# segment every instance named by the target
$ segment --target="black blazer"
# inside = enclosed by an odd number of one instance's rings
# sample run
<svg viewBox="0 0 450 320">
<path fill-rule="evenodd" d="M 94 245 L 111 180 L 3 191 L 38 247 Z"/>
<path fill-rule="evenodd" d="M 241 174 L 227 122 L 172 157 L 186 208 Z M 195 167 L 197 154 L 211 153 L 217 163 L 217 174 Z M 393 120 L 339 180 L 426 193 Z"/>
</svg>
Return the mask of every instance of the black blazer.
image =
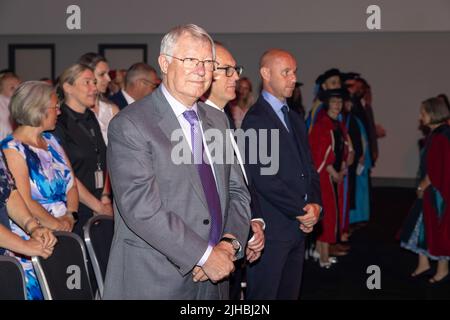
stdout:
<svg viewBox="0 0 450 320">
<path fill-rule="evenodd" d="M 319 176 L 314 166 L 309 146 L 307 133 L 304 121 L 297 112 L 289 112 L 290 122 L 294 133 L 289 133 L 268 102 L 261 95 L 256 103 L 249 109 L 242 123 L 242 130 L 257 129 L 257 144 L 256 148 L 258 155 L 256 163 L 250 163 L 251 158 L 249 152 L 252 148 L 252 144 L 246 143 L 245 161 L 247 165 L 247 169 L 257 193 L 263 216 L 266 223 L 266 238 L 274 240 L 296 240 L 299 235 L 303 236 L 303 232 L 299 231 L 299 223 L 295 217 L 304 214 L 303 207 L 308 203 L 316 203 L 321 205 L 321 200 Z M 260 137 L 262 133 L 261 129 L 266 129 L 268 145 L 266 153 L 276 160 L 275 153 L 277 153 L 279 166 L 277 173 L 270 175 L 262 175 L 260 169 L 271 165 L 264 165 L 259 157 L 260 149 Z M 270 129 L 279 129 L 279 141 L 274 141 L 280 151 L 276 152 L 276 147 L 270 143 Z"/>
<path fill-rule="evenodd" d="M 109 98 L 110 101 L 116 104 L 119 108 L 121 110 L 127 106 L 128 104 L 128 103 L 121 91 L 120 89 L 118 92 L 110 97 Z"/>
</svg>

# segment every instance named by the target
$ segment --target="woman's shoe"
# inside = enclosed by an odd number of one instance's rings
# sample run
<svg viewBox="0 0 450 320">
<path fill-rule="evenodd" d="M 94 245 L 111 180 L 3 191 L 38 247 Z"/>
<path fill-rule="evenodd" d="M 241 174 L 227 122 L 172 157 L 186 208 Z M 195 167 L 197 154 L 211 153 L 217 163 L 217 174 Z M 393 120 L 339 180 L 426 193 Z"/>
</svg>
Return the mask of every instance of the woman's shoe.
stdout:
<svg viewBox="0 0 450 320">
<path fill-rule="evenodd" d="M 431 275 L 431 273 L 432 271 L 430 266 L 429 268 L 425 270 L 418 273 L 415 270 L 411 275 L 411 277 L 416 278 L 422 276 L 427 276 Z"/>
<path fill-rule="evenodd" d="M 320 256 L 320 253 L 318 251 L 314 250 L 311 255 L 314 260 L 315 261 L 319 260 Z"/>
<path fill-rule="evenodd" d="M 334 245 L 333 247 L 330 247 L 329 254 L 332 256 L 344 256 L 348 254 L 350 252 L 346 251 L 337 249 Z"/>
<path fill-rule="evenodd" d="M 311 255 L 316 262 L 320 259 L 320 254 L 319 252 L 314 250 Z M 331 264 L 336 264 L 338 261 L 339 260 L 335 257 L 329 257 L 328 260 Z"/>
<path fill-rule="evenodd" d="M 434 277 L 436 276 L 433 276 L 433 277 L 429 279 L 429 283 L 432 284 L 436 284 L 446 282 L 450 280 L 450 273 L 447 274 L 447 275 L 440 279 L 439 280 Z"/>
<path fill-rule="evenodd" d="M 338 262 L 338 261 L 337 257 L 329 257 L 328 261 L 333 264 L 339 263 Z"/>
<path fill-rule="evenodd" d="M 319 260 L 319 265 L 321 268 L 330 269 L 332 265 L 333 264 L 329 261 L 327 262 L 323 262 Z"/>
</svg>

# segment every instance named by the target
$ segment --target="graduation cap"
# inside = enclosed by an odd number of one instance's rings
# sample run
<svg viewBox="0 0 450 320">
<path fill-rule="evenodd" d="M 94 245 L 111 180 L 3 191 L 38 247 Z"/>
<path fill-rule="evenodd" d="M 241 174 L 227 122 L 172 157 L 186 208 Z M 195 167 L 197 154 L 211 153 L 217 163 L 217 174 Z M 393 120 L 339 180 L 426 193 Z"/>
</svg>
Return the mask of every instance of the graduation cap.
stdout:
<svg viewBox="0 0 450 320">
<path fill-rule="evenodd" d="M 348 80 L 353 80 L 360 79 L 361 77 L 360 73 L 353 72 L 349 72 L 347 73 L 343 73 L 342 75 L 342 79 L 344 82 Z"/>
<path fill-rule="evenodd" d="M 337 89 L 333 89 L 321 91 L 319 94 L 319 99 L 323 102 L 328 102 L 330 98 L 335 97 L 340 98 L 345 101 L 346 99 L 347 101 L 350 97 L 348 90 L 341 88 Z"/>
<path fill-rule="evenodd" d="M 317 78 L 315 82 L 318 85 L 320 85 L 324 83 L 327 79 L 332 77 L 334 76 L 338 76 L 342 79 L 342 75 L 339 69 L 335 68 L 333 68 L 326 71 Z"/>
</svg>

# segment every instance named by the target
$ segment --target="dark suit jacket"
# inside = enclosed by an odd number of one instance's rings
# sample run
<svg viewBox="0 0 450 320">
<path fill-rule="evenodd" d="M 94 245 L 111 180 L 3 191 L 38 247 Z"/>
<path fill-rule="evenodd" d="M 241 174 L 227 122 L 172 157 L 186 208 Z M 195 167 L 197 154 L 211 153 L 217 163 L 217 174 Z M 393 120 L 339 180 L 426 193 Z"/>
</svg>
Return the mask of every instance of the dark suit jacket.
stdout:
<svg viewBox="0 0 450 320">
<path fill-rule="evenodd" d="M 318 174 L 314 167 L 311 155 L 304 121 L 297 112 L 289 112 L 290 121 L 293 128 L 293 138 L 268 103 L 261 95 L 256 103 L 248 111 L 242 123 L 242 130 L 257 129 L 258 143 L 256 148 L 259 155 L 260 147 L 260 141 L 261 129 L 267 129 L 267 138 L 269 142 L 267 148 L 267 154 L 273 157 L 272 150 L 276 151 L 270 142 L 270 129 L 279 129 L 279 141 L 274 141 L 278 146 L 279 165 L 278 172 L 272 175 L 261 175 L 261 168 L 269 166 L 261 163 L 259 156 L 256 164 L 250 163 L 249 152 L 252 148 L 250 144 L 246 144 L 246 160 L 248 172 L 255 187 L 262 210 L 262 215 L 266 223 L 266 240 L 294 240 L 303 234 L 299 229 L 299 223 L 295 217 L 304 214 L 303 207 L 308 203 L 316 203 L 321 205 L 320 184 Z"/>
<path fill-rule="evenodd" d="M 246 174 L 248 181 L 248 187 L 247 185 L 251 198 L 250 208 L 251 210 L 251 218 L 253 219 L 257 219 L 259 218 L 264 219 L 263 217 L 262 210 L 256 189 L 253 183 L 252 182 L 251 177 L 244 164 L 244 169 L 246 170 Z M 229 105 L 227 105 L 224 110 L 227 117 L 230 125 L 230 129 L 236 130 L 237 129 L 234 123 L 234 121 L 229 110 Z M 250 229 L 249 236 L 249 240 L 253 236 L 253 232 L 251 228 Z"/>
<path fill-rule="evenodd" d="M 121 90 L 109 98 L 110 101 L 116 104 L 119 108 L 121 110 L 127 106 L 129 104 L 122 93 L 122 91 Z"/>
</svg>

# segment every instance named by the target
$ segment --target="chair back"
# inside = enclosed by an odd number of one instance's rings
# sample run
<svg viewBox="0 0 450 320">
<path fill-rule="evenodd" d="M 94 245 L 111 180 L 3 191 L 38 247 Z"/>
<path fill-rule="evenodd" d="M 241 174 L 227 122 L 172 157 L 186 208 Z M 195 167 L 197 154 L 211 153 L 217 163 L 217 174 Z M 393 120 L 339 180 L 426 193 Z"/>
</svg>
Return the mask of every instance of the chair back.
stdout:
<svg viewBox="0 0 450 320">
<path fill-rule="evenodd" d="M 90 300 L 94 299 L 90 283 L 87 265 L 87 257 L 82 239 L 75 233 L 59 231 L 54 233 L 58 241 L 51 256 L 47 260 L 37 256 L 32 257 L 32 262 L 45 299 L 48 300 Z"/>
<path fill-rule="evenodd" d="M 0 300 L 26 300 L 26 288 L 25 275 L 23 269 L 21 265 L 16 258 L 2 255 L 0 257 Z"/>
<path fill-rule="evenodd" d="M 100 297 L 103 297 L 104 282 L 110 251 L 112 241 L 114 232 L 114 221 L 111 216 L 101 215 L 96 215 L 89 219 L 83 228 L 84 230 L 84 236 L 85 242 L 94 273 L 99 291 Z"/>
</svg>

